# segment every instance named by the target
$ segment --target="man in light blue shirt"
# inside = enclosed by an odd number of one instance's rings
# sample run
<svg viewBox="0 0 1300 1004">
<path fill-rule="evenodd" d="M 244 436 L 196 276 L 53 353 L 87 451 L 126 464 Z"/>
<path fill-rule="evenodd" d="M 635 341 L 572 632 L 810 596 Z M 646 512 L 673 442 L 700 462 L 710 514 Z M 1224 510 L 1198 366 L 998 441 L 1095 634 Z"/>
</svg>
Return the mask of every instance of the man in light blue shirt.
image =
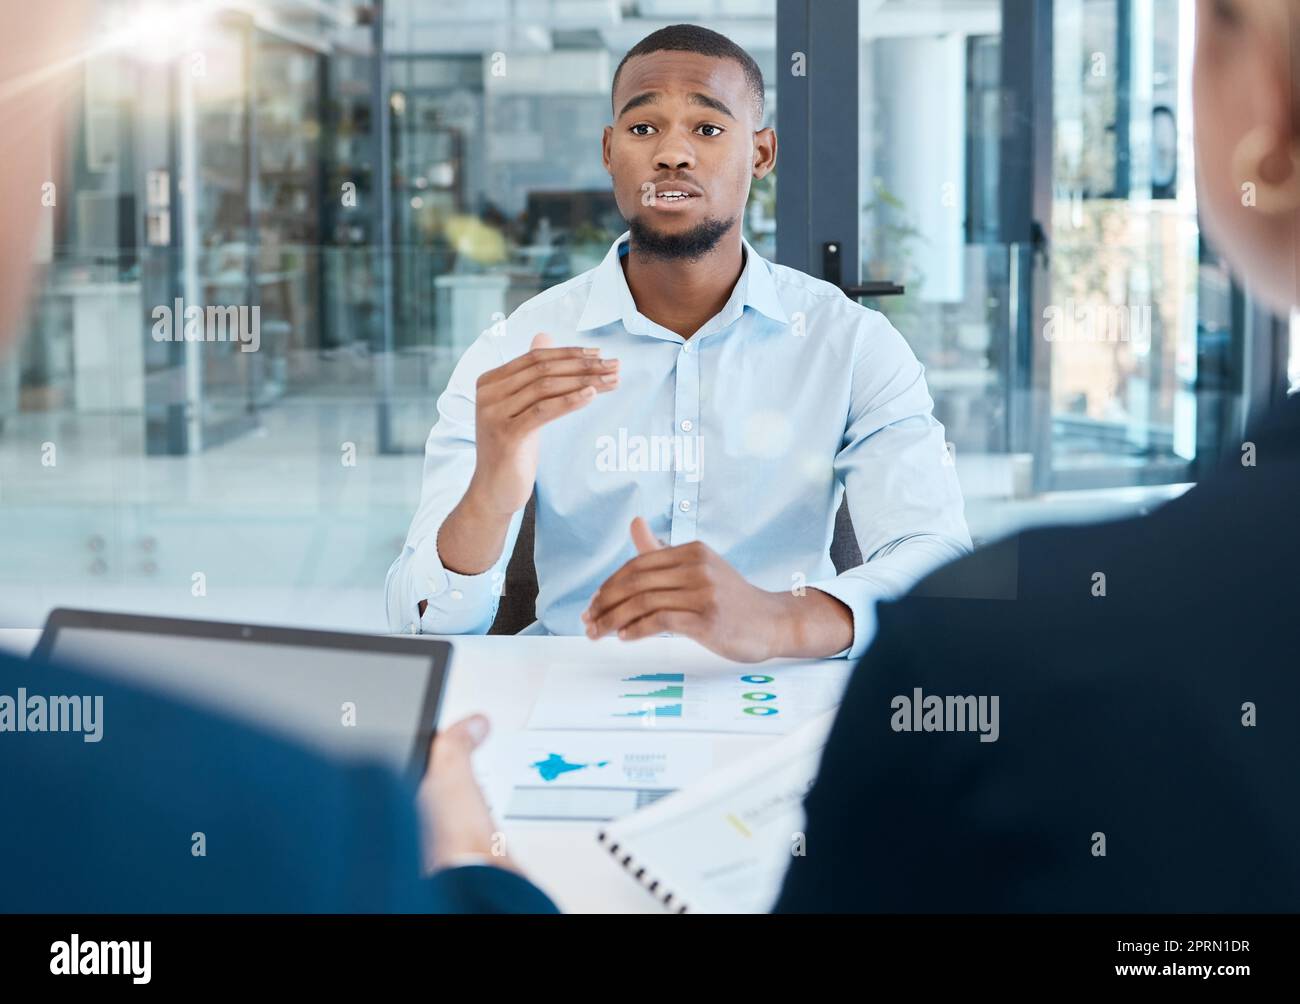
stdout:
<svg viewBox="0 0 1300 1004">
<path fill-rule="evenodd" d="M 971 545 L 955 471 L 917 358 L 884 316 L 849 300 L 836 286 L 762 259 L 740 234 L 750 180 L 764 177 L 776 162 L 776 135 L 762 124 L 762 79 L 750 56 L 717 33 L 682 24 L 653 33 L 630 51 L 613 78 L 614 124 L 605 130 L 603 157 L 629 230 L 615 242 L 600 265 L 529 300 L 468 347 L 438 402 L 439 418 L 427 442 L 421 503 L 386 583 L 388 618 L 394 632 L 484 633 L 490 628 L 528 497 L 536 492 L 537 632 L 635 638 L 666 632 L 684 635 L 729 658 L 752 662 L 772 657 L 860 657 L 874 634 L 874 601 L 902 594 L 929 571 L 968 552 Z M 837 575 L 828 552 L 836 514 L 844 492 L 865 564 Z"/>
</svg>

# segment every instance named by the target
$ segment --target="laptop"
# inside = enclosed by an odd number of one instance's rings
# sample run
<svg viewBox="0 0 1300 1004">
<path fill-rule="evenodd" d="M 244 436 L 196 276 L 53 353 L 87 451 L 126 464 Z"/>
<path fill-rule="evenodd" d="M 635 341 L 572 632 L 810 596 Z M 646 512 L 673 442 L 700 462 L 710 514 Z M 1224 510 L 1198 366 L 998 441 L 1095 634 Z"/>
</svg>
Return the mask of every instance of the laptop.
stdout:
<svg viewBox="0 0 1300 1004">
<path fill-rule="evenodd" d="M 451 644 L 418 636 L 383 636 L 57 608 L 50 615 L 31 661 L 71 663 L 84 672 L 153 691 L 224 714 L 331 755 L 382 761 L 400 770 L 423 774 L 450 665 Z"/>
</svg>

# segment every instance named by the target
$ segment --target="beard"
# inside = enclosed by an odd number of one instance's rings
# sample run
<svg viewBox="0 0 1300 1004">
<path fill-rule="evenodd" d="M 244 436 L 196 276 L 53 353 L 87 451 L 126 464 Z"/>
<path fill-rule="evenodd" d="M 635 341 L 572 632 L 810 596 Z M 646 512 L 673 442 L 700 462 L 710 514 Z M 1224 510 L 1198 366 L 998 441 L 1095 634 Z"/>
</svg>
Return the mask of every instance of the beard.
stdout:
<svg viewBox="0 0 1300 1004">
<path fill-rule="evenodd" d="M 647 223 L 641 214 L 628 220 L 631 239 L 631 249 L 644 257 L 662 260 L 698 260 L 713 250 L 736 223 L 736 219 L 726 220 L 707 218 L 689 229 L 678 233 L 666 233 L 656 229 Z"/>
</svg>

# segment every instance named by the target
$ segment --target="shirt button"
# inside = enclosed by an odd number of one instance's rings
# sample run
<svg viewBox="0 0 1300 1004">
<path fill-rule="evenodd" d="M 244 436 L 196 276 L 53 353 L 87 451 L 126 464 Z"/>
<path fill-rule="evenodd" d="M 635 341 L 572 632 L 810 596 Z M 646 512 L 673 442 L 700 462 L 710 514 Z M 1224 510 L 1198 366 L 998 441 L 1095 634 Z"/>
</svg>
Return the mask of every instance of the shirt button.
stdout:
<svg viewBox="0 0 1300 1004">
<path fill-rule="evenodd" d="M 688 353 L 691 351 L 691 342 L 686 342 L 683 346 L 682 351 Z"/>
<path fill-rule="evenodd" d="M 404 628 L 404 633 L 409 634 L 416 634 L 416 625 L 412 623 L 408 623 Z"/>
<path fill-rule="evenodd" d="M 691 505 L 690 500 L 682 500 L 679 504 L 679 509 L 684 512 L 690 511 Z"/>
<path fill-rule="evenodd" d="M 461 591 L 456 589 L 452 589 L 449 594 L 450 598 L 457 601 L 462 599 L 463 595 Z"/>
<path fill-rule="evenodd" d="M 693 422 L 689 419 L 683 419 L 680 424 L 680 428 L 684 431 L 689 432 L 693 427 Z"/>
</svg>

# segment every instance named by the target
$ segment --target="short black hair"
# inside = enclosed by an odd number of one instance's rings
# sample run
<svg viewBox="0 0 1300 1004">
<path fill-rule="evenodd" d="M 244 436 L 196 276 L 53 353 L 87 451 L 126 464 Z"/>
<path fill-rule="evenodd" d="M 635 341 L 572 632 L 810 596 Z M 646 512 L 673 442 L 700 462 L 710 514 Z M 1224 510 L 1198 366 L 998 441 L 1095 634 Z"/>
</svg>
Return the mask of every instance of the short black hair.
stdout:
<svg viewBox="0 0 1300 1004">
<path fill-rule="evenodd" d="M 691 24 L 675 24 L 658 30 L 645 37 L 627 52 L 616 69 L 611 86 L 611 107 L 616 115 L 618 110 L 613 108 L 613 94 L 624 66 L 631 58 L 659 51 L 686 51 L 717 58 L 730 59 L 740 64 L 744 72 L 756 114 L 756 122 L 761 128 L 765 106 L 764 82 L 760 68 L 750 54 L 722 34 L 700 26 Z"/>
</svg>

